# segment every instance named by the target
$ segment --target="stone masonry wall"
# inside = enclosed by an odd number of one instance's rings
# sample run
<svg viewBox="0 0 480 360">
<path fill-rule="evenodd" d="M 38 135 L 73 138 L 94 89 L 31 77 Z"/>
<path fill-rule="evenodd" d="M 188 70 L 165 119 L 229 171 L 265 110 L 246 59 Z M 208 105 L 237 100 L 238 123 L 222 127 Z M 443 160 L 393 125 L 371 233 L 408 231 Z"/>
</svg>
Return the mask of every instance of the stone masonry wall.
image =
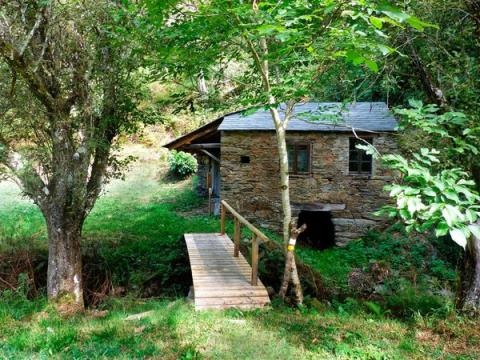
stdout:
<svg viewBox="0 0 480 360">
<path fill-rule="evenodd" d="M 297 216 L 303 204 L 345 204 L 345 209 L 332 211 L 332 216 L 335 227 L 337 245 L 343 245 L 352 239 L 357 238 L 376 223 L 371 214 L 388 201 L 388 196 L 381 190 L 391 179 L 391 174 L 379 166 L 374 159 L 372 176 L 350 175 L 348 169 L 350 133 L 336 133 L 288 132 L 287 141 L 312 142 L 312 175 L 290 175 L 291 203 L 300 204 L 293 216 Z M 235 132 L 222 132 L 221 141 L 221 196 L 255 224 L 277 231 L 281 230 L 282 213 L 279 189 L 279 168 L 275 132 Z M 374 145 L 382 153 L 395 152 L 397 148 L 394 136 L 388 134 L 374 135 L 368 134 L 373 140 Z M 250 163 L 241 163 L 240 156 L 250 156 Z"/>
<path fill-rule="evenodd" d="M 197 155 L 198 166 L 197 173 L 198 181 L 197 188 L 197 192 L 200 196 L 204 196 L 204 197 L 208 196 L 207 178 L 209 170 L 209 159 L 207 156 L 203 155 Z"/>
</svg>

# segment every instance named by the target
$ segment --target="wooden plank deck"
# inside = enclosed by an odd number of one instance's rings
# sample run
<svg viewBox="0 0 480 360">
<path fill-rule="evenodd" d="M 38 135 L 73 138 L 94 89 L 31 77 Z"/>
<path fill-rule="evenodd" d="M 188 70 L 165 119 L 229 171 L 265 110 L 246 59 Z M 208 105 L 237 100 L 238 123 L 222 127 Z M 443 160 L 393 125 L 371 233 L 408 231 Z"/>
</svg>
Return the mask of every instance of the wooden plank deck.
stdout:
<svg viewBox="0 0 480 360">
<path fill-rule="evenodd" d="M 259 279 L 257 286 L 251 286 L 251 267 L 240 253 L 238 258 L 233 256 L 234 246 L 228 235 L 214 234 L 185 234 L 185 239 L 189 255 L 193 279 L 195 306 L 196 310 L 236 308 L 245 309 L 261 308 L 270 303 L 269 297 L 265 287 Z"/>
</svg>

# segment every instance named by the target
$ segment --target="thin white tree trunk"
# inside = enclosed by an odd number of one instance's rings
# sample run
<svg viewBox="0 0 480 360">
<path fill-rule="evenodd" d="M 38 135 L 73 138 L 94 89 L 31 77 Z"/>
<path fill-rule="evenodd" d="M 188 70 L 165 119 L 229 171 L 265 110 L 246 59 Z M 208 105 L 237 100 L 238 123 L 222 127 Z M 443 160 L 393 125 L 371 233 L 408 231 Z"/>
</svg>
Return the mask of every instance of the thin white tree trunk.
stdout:
<svg viewBox="0 0 480 360">
<path fill-rule="evenodd" d="M 206 81 L 204 75 L 203 70 L 199 75 L 197 79 L 197 83 L 198 89 L 199 92 L 202 97 L 206 97 L 208 94 L 208 89 Z"/>
<path fill-rule="evenodd" d="M 283 214 L 283 237 L 285 245 L 287 245 L 290 237 L 291 209 L 290 201 L 289 180 L 289 174 L 288 155 L 286 139 L 286 132 L 284 128 L 277 109 L 271 109 L 271 113 L 275 123 L 277 146 L 279 157 L 280 185 L 281 199 Z"/>
<path fill-rule="evenodd" d="M 288 113 L 283 123 L 277 108 L 271 108 L 270 110 L 275 126 L 280 168 L 280 187 L 283 216 L 283 234 L 285 253 L 285 267 L 283 279 L 279 294 L 281 298 L 285 298 L 289 283 L 292 282 L 296 303 L 303 304 L 303 293 L 296 265 L 294 251 L 294 247 L 289 247 L 290 236 L 296 239 L 301 231 L 297 233 L 296 225 L 290 232 L 292 220 L 292 215 L 290 199 L 289 175 L 288 152 L 286 138 L 286 126 L 288 123 Z M 273 97 L 269 100 L 273 104 L 275 103 Z"/>
</svg>

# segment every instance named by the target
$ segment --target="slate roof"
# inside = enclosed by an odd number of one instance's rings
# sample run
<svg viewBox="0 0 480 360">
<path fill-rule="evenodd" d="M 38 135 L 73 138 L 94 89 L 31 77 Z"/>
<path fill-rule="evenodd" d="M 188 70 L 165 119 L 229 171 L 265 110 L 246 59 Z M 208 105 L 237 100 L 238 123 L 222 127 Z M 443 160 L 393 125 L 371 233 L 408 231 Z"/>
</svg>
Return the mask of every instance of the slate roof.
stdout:
<svg viewBox="0 0 480 360">
<path fill-rule="evenodd" d="M 384 102 L 358 102 L 350 105 L 344 105 L 341 103 L 310 103 L 300 104 L 295 107 L 294 114 L 288 125 L 288 131 L 312 131 L 327 132 L 331 131 L 336 132 L 351 131 L 352 126 L 357 131 L 384 132 L 395 131 L 397 123 L 393 115 Z M 269 110 L 261 109 L 250 115 L 245 115 L 240 112 L 226 115 L 218 129 L 222 131 L 268 131 L 275 130 Z"/>
</svg>

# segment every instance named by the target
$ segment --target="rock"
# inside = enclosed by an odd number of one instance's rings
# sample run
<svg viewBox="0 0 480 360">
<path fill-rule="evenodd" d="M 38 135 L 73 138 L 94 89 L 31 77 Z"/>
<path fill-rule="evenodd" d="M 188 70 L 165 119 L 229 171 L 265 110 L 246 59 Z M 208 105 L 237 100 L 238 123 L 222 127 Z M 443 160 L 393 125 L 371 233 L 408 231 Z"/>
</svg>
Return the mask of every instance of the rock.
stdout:
<svg viewBox="0 0 480 360">
<path fill-rule="evenodd" d="M 145 330 L 146 326 L 142 325 L 144 326 L 137 327 L 134 329 L 134 333 L 136 334 L 140 334 Z"/>
<path fill-rule="evenodd" d="M 102 318 L 106 317 L 109 313 L 109 311 L 107 310 L 100 311 L 98 310 L 94 310 L 89 314 L 94 318 Z"/>
<path fill-rule="evenodd" d="M 131 315 L 124 319 L 124 320 L 129 321 L 133 321 L 143 319 L 148 317 L 152 315 L 153 315 L 154 311 L 148 311 L 142 313 Z"/>
<path fill-rule="evenodd" d="M 352 270 L 352 271 L 348 276 L 348 284 L 351 291 L 358 294 L 367 294 L 371 292 L 374 286 L 373 280 L 370 274 L 358 268 Z"/>
</svg>

